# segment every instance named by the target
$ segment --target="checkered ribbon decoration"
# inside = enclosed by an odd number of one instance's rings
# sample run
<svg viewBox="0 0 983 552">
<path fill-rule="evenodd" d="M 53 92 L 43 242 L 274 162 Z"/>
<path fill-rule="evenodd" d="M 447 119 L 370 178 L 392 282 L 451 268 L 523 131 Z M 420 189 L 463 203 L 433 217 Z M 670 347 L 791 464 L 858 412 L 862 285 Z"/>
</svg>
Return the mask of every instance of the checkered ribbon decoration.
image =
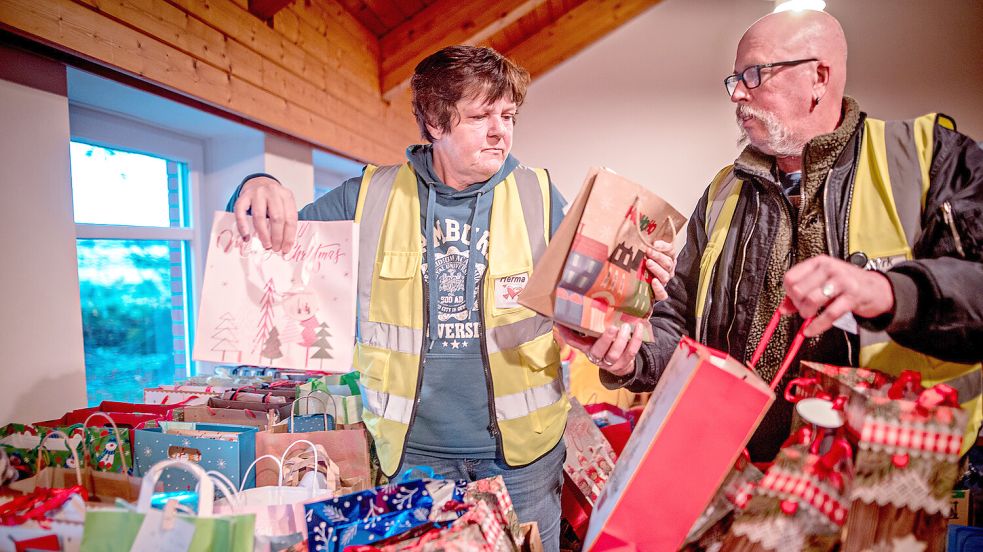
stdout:
<svg viewBox="0 0 983 552">
<path fill-rule="evenodd" d="M 947 433 L 928 429 L 920 423 L 914 426 L 903 425 L 878 418 L 868 416 L 865 420 L 861 434 L 862 448 L 876 448 L 895 449 L 894 452 L 917 451 L 957 457 L 962 447 L 963 433 Z M 864 444 L 878 446 L 876 447 L 864 447 Z"/>
<path fill-rule="evenodd" d="M 811 478 L 798 474 L 786 472 L 772 468 L 759 483 L 760 489 L 772 492 L 777 495 L 786 495 L 793 498 L 799 499 L 801 503 L 812 507 L 824 516 L 832 523 L 837 526 L 842 526 L 846 521 L 847 510 L 838 497 L 828 492 Z"/>
<path fill-rule="evenodd" d="M 471 509 L 455 522 L 453 526 L 461 526 L 470 523 L 478 525 L 486 542 L 494 547 L 495 550 L 506 550 L 509 548 L 504 529 L 501 523 L 492 511 L 490 506 L 485 502 L 481 501 L 471 504 Z"/>
</svg>

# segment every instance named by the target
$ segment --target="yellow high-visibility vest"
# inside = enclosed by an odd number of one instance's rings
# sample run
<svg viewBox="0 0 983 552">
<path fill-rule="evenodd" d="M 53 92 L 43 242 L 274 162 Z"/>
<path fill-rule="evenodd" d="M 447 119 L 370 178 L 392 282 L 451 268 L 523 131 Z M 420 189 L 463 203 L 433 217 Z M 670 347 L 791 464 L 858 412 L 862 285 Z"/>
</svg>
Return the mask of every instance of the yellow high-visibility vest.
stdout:
<svg viewBox="0 0 983 552">
<path fill-rule="evenodd" d="M 425 290 L 421 267 L 423 251 L 420 236 L 420 204 L 416 174 L 408 164 L 380 167 L 366 166 L 355 212 L 360 234 L 358 288 L 360 341 L 356 344 L 355 367 L 360 370 L 365 424 L 373 437 L 382 468 L 387 475 L 395 474 L 402 460 L 406 438 L 418 399 L 425 332 Z M 511 466 L 526 466 L 551 450 L 562 437 L 569 405 L 562 388 L 559 349 L 553 337 L 551 321 L 524 307 L 496 308 L 494 280 L 532 274 L 534 264 L 545 249 L 550 235 L 550 186 L 546 171 L 519 166 L 501 183 L 494 188 L 489 227 L 488 266 L 481 284 L 482 299 L 479 304 L 482 323 L 481 343 L 494 414 L 492 421 L 505 462 Z"/>
<path fill-rule="evenodd" d="M 928 114 L 912 120 L 887 122 L 869 118 L 865 120 L 848 219 L 847 253 L 863 253 L 875 267 L 886 269 L 896 262 L 912 259 L 912 249 L 921 230 L 921 219 L 930 183 L 929 171 L 933 153 L 933 134 L 935 123 L 954 129 L 952 120 L 937 114 Z M 921 373 L 923 385 L 927 387 L 940 383 L 951 385 L 958 391 L 961 405 L 970 416 L 961 454 L 974 445 L 983 417 L 983 375 L 981 365 L 946 362 L 904 347 L 891 339 L 886 332 L 871 332 L 860 328 L 860 365 L 894 375 L 904 370 L 915 370 Z M 717 173 L 710 186 L 706 212 L 706 228 L 708 243 L 701 259 L 696 309 L 697 337 L 703 334 L 702 322 L 713 274 L 731 226 L 743 183 L 735 175 L 731 165 Z"/>
</svg>

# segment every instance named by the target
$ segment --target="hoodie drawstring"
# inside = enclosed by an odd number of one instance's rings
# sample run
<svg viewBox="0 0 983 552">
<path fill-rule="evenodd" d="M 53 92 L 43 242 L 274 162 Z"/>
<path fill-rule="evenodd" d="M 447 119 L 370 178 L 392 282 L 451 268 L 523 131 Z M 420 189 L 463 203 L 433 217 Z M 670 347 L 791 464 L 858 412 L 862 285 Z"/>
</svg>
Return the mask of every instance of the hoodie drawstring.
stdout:
<svg viewBox="0 0 983 552">
<path fill-rule="evenodd" d="M 435 285 L 436 272 L 435 263 L 435 251 L 436 247 L 434 243 L 435 210 L 436 196 L 436 183 L 429 183 L 425 227 L 425 245 L 428 279 L 428 285 L 432 290 Z M 429 339 L 428 350 L 431 349 L 436 340 L 437 334 L 437 303 L 432 296 L 427 304 L 428 312 L 428 337 Z"/>
<path fill-rule="evenodd" d="M 491 195 L 484 192 L 478 192 L 472 211 L 469 223 L 471 233 L 470 238 L 468 264 L 466 273 L 465 292 L 465 305 L 468 312 L 475 307 L 476 301 L 477 273 L 476 265 L 476 261 L 478 246 L 479 234 L 475 227 L 476 215 L 479 211 L 483 212 Z"/>
</svg>

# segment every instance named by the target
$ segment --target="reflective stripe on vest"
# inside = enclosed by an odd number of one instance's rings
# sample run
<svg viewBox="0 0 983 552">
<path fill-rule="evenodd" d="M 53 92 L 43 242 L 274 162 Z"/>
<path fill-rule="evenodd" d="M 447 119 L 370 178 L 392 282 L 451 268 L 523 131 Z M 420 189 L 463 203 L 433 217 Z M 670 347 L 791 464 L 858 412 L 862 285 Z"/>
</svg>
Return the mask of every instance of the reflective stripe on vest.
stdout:
<svg viewBox="0 0 983 552">
<path fill-rule="evenodd" d="M 709 191 L 705 218 L 708 241 L 701 260 L 697 292 L 695 336 L 698 341 L 704 341 L 704 315 L 710 296 L 710 289 L 716 265 L 725 244 L 742 187 L 742 182 L 735 176 L 732 165 L 720 170 L 711 183 Z"/>
<path fill-rule="evenodd" d="M 378 168 L 366 167 L 354 217 L 360 228 L 359 267 L 359 317 L 360 341 L 356 346 L 356 366 L 361 373 L 365 425 L 373 435 L 384 473 L 393 474 L 398 467 L 415 405 L 425 331 L 419 197 L 416 176 L 408 164 Z M 494 293 L 494 279 L 531 273 L 535 262 L 546 248 L 549 234 L 549 182 L 545 171 L 520 166 L 494 189 L 489 227 L 488 266 L 482 284 L 484 292 L 482 303 L 483 329 L 495 408 L 505 459 L 510 465 L 525 465 L 549 451 L 560 440 L 569 406 L 560 386 L 559 351 L 552 337 L 552 322 L 523 307 L 496 309 Z"/>
<path fill-rule="evenodd" d="M 849 214 L 847 254 L 861 251 L 884 268 L 897 261 L 911 258 L 912 247 L 921 230 L 921 219 L 930 182 L 929 172 L 933 153 L 934 124 L 954 129 L 952 119 L 930 114 L 908 121 L 885 122 L 867 118 L 865 122 Z M 962 453 L 973 445 L 983 417 L 981 398 L 983 391 L 983 375 L 980 364 L 947 363 L 906 348 L 896 343 L 884 332 L 870 332 L 860 329 L 860 365 L 896 375 L 907 368 L 920 371 L 926 387 L 943 382 L 957 389 L 963 408 L 971 415 Z M 708 194 L 706 229 L 708 242 L 701 264 L 696 308 L 698 337 L 705 333 L 702 323 L 704 310 L 710 308 L 712 277 L 731 226 L 741 188 L 740 182 L 733 174 L 732 167 L 727 167 L 716 176 Z"/>
</svg>

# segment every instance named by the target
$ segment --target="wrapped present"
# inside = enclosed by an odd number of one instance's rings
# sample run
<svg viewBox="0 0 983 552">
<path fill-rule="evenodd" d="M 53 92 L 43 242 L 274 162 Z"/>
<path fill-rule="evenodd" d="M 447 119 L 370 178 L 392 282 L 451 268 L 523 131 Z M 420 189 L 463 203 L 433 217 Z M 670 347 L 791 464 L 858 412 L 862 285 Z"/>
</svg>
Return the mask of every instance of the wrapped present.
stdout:
<svg viewBox="0 0 983 552">
<path fill-rule="evenodd" d="M 774 399 L 774 389 L 790 366 L 803 340 L 808 319 L 802 326 L 770 386 L 759 378 L 753 369 L 778 325 L 781 313 L 776 311 L 747 367 L 727 355 L 684 336 L 680 342 L 634 430 L 592 513 L 586 539 L 586 551 L 633 545 L 646 549 L 675 550 L 679 548 L 729 473 Z M 658 523 L 637 523 L 638 519 L 658 520 Z"/>
<path fill-rule="evenodd" d="M 177 388 L 170 388 L 154 387 L 144 389 L 144 402 L 148 404 L 179 406 L 185 406 L 206 404 L 209 398 L 220 396 L 220 391 L 198 391 L 184 390 Z"/>
<path fill-rule="evenodd" d="M 959 476 L 959 459 L 969 415 L 960 406 L 954 390 L 946 385 L 941 384 L 920 392 L 915 400 L 896 400 L 889 397 L 872 397 L 868 400 L 856 461 L 856 477 L 849 496 L 852 503 L 843 543 L 844 552 L 860 551 L 879 546 L 892 546 L 894 541 L 911 534 L 928 552 L 942 551 L 945 545 L 946 521 L 950 513 L 952 489 Z"/>
<path fill-rule="evenodd" d="M 809 432 L 802 432 L 802 437 L 793 439 L 793 443 L 783 447 L 775 461 L 757 484 L 749 501 L 737 514 L 723 543 L 723 550 L 777 550 L 793 552 L 807 550 L 816 552 L 834 550 L 838 544 L 841 530 L 846 521 L 849 504 L 846 498 L 852 476 L 852 451 L 848 441 L 841 437 L 834 440 L 829 451 L 819 455 L 820 440 L 811 441 L 812 437 Z"/>
<path fill-rule="evenodd" d="M 665 201 L 644 187 L 606 169 L 591 168 L 584 184 L 528 280 L 513 284 L 509 282 L 502 284 L 506 293 L 517 292 L 519 303 L 563 325 L 589 335 L 599 335 L 610 326 L 647 321 L 654 305 L 651 287 L 652 274 L 644 267 L 645 252 L 657 239 L 672 243 L 678 229 L 683 228 L 686 218 Z M 645 323 L 644 341 L 652 341 L 651 327 Z"/>
<path fill-rule="evenodd" d="M 355 335 L 356 272 L 358 265 L 357 228 L 352 221 L 301 221 L 297 227 L 296 241 L 291 251 L 283 255 L 269 255 L 256 237 L 245 241 L 237 229 L 233 213 L 215 212 L 206 264 L 194 348 L 194 359 L 213 362 L 243 362 L 272 367 L 335 373 L 351 370 Z"/>
<path fill-rule="evenodd" d="M 182 422 L 162 422 L 158 428 L 136 430 L 135 453 L 135 473 L 144 477 L 152 466 L 168 459 L 181 459 L 199 464 L 206 469 L 222 473 L 238 487 L 251 487 L 255 483 L 252 474 L 246 480 L 246 470 L 256 457 L 256 428 L 244 426 Z M 187 471 L 175 472 L 165 473 L 162 479 L 163 489 L 167 491 L 187 490 L 194 488 L 196 481 Z"/>
<path fill-rule="evenodd" d="M 339 552 L 349 546 L 375 543 L 431 522 L 430 518 L 434 503 L 428 490 L 426 480 L 407 481 L 305 504 L 309 545 L 312 549 L 330 552 Z"/>
<path fill-rule="evenodd" d="M 517 549 L 523 541 L 522 530 L 513 504 L 503 479 L 500 475 L 490 478 L 481 479 L 468 484 L 464 499 L 466 504 L 486 503 L 499 524 L 504 530 L 503 538 L 490 542 L 497 551 L 503 552 Z"/>
</svg>

